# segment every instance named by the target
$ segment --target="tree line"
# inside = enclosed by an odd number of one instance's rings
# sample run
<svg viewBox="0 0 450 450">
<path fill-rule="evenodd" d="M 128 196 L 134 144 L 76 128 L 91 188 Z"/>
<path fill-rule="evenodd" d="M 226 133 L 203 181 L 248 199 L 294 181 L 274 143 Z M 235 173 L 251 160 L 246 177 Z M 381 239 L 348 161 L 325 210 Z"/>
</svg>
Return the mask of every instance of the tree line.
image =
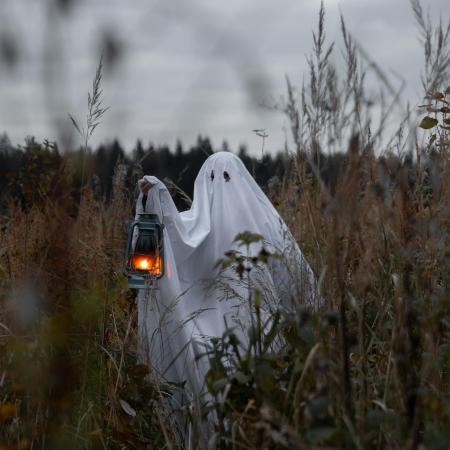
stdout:
<svg viewBox="0 0 450 450">
<path fill-rule="evenodd" d="M 26 137 L 24 145 L 12 145 L 7 135 L 3 134 L 0 138 L 0 200 L 3 206 L 8 200 L 15 199 L 21 201 L 24 207 L 29 206 L 30 198 L 36 200 L 39 195 L 48 194 L 48 190 L 55 189 L 54 176 L 65 169 L 67 176 L 64 184 L 76 198 L 83 184 L 90 184 L 97 194 L 109 201 L 113 192 L 113 177 L 119 163 L 126 171 L 126 183 L 132 192 L 138 178 L 144 174 L 153 175 L 163 180 L 169 179 L 192 198 L 194 179 L 206 158 L 216 151 L 208 137 L 199 136 L 195 144 L 185 150 L 179 140 L 173 150 L 168 145 L 156 145 L 152 143 L 145 146 L 139 140 L 131 152 L 124 149 L 118 140 L 87 150 L 79 149 L 62 153 L 56 144 L 46 141 L 42 143 L 31 137 Z M 268 154 L 260 161 L 248 154 L 246 149 L 243 145 L 237 152 L 246 166 L 262 186 L 267 186 L 269 180 L 275 176 L 283 177 L 285 159 L 282 154 L 274 156 Z M 228 150 L 228 145 L 224 143 L 221 149 Z M 181 204 L 181 199 L 177 197 L 177 202 Z"/>
<path fill-rule="evenodd" d="M 117 139 L 109 143 L 104 143 L 93 149 L 79 149 L 61 152 L 56 144 L 47 141 L 39 142 L 34 137 L 26 137 L 24 145 L 13 145 L 5 133 L 0 138 L 0 204 L 3 210 L 11 200 L 16 201 L 25 209 L 38 202 L 45 196 L 63 190 L 75 200 L 79 198 L 82 186 L 91 186 L 96 196 L 109 201 L 113 194 L 113 179 L 118 166 L 125 170 L 125 183 L 131 195 L 135 194 L 137 180 L 144 175 L 153 175 L 164 181 L 169 181 L 192 198 L 195 178 L 206 158 L 218 150 L 230 151 L 225 141 L 220 148 L 215 149 L 209 138 L 200 135 L 195 144 L 185 149 L 179 140 L 173 149 L 166 145 L 156 145 L 150 142 L 146 147 L 139 139 L 131 151 L 126 151 Z M 259 185 L 266 191 L 280 184 L 287 172 L 293 169 L 294 156 L 281 151 L 274 155 L 266 154 L 261 158 L 250 155 L 245 146 L 240 146 L 236 152 Z M 319 155 L 321 161 L 320 172 L 324 182 L 332 186 L 336 181 L 338 174 L 346 159 L 346 154 L 340 153 L 332 155 Z M 187 207 L 184 197 L 177 190 L 173 192 L 175 202 L 180 209 Z"/>
</svg>

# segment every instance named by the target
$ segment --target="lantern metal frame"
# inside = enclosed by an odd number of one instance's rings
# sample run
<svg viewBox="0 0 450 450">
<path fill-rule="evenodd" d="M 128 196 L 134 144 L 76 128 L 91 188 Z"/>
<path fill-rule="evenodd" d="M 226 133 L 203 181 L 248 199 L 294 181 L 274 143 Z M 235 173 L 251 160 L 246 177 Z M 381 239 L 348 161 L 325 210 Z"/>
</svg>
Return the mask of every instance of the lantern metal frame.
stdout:
<svg viewBox="0 0 450 450">
<path fill-rule="evenodd" d="M 164 250 L 164 242 L 163 233 L 164 225 L 161 223 L 157 214 L 145 213 L 141 213 L 138 218 L 130 223 L 128 229 L 128 235 L 125 252 L 124 263 L 124 269 L 127 275 L 129 288 L 140 289 L 144 289 L 155 284 L 154 282 L 164 276 L 165 269 Z M 147 233 L 150 232 L 156 234 L 158 246 L 157 251 L 160 258 L 160 273 L 156 276 L 147 271 L 135 269 L 132 264 L 132 257 L 135 253 L 132 245 L 136 245 L 138 237 L 141 232 Z M 136 228 L 138 233 L 136 241 L 133 242 Z"/>
</svg>

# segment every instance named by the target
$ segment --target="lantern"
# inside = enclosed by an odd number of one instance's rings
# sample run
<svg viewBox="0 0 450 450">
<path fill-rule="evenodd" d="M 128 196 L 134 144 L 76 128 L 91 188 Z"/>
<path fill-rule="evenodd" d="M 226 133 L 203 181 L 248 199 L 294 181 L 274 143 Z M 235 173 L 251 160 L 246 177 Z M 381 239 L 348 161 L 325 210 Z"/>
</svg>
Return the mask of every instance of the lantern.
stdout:
<svg viewBox="0 0 450 450">
<path fill-rule="evenodd" d="M 156 214 L 143 213 L 139 215 L 138 219 L 134 221 L 129 225 L 128 236 L 125 255 L 125 267 L 128 277 L 128 283 L 130 288 L 142 289 L 147 287 L 155 281 L 164 275 L 164 251 L 163 226 L 160 222 Z"/>
</svg>

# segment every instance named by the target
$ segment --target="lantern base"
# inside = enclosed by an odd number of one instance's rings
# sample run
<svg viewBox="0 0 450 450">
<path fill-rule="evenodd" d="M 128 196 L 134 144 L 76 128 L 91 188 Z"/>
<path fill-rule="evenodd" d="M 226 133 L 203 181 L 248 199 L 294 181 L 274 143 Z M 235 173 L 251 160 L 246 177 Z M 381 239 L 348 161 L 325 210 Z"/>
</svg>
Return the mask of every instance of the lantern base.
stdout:
<svg viewBox="0 0 450 450">
<path fill-rule="evenodd" d="M 144 276 L 138 275 L 129 274 L 128 277 L 128 287 L 131 289 L 146 289 L 155 284 L 154 281 L 156 280 L 148 279 L 150 278 Z"/>
</svg>

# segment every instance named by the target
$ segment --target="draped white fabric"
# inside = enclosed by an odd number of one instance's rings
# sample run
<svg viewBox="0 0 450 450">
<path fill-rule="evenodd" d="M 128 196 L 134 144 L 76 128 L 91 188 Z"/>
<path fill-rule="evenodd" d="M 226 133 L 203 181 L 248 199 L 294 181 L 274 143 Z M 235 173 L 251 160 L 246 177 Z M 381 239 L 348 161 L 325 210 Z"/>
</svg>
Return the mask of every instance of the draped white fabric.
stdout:
<svg viewBox="0 0 450 450">
<path fill-rule="evenodd" d="M 232 267 L 222 271 L 215 267 L 217 261 L 231 248 L 253 257 L 260 252 L 262 246 L 270 252 L 280 254 L 282 258 L 269 258 L 268 264 L 260 264 L 250 271 L 250 287 L 262 293 L 264 314 L 281 306 L 290 309 L 300 305 L 315 309 L 318 305 L 314 276 L 283 220 L 237 156 L 227 152 L 220 152 L 212 155 L 205 161 L 195 181 L 193 201 L 190 210 L 179 213 L 164 183 L 152 175 L 143 178 L 153 185 L 147 195 L 145 211 L 158 214 L 164 226 L 165 276 L 157 282 L 157 289 L 139 292 L 139 325 L 142 343 L 150 365 L 158 376 L 170 382 L 185 383 L 184 391 L 197 397 L 203 390 L 203 380 L 208 368 L 207 358 L 196 359 L 210 337 L 222 336 L 228 326 L 236 327 L 236 333 L 245 342 L 250 313 L 248 303 L 249 285 L 241 280 Z M 239 247 L 234 241 L 235 235 L 245 231 L 261 234 L 265 241 Z M 143 212 L 141 193 L 137 203 L 137 214 Z"/>
</svg>

